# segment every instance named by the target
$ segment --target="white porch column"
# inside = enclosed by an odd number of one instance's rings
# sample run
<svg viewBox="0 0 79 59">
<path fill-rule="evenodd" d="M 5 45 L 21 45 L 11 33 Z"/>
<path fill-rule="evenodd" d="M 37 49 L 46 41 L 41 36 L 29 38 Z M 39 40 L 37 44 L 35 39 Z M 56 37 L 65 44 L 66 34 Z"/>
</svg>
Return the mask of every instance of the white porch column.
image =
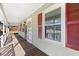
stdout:
<svg viewBox="0 0 79 59">
<path fill-rule="evenodd" d="M 3 23 L 3 35 L 1 37 L 1 46 L 2 48 L 4 44 L 4 40 L 5 36 L 4 38 L 5 31 L 5 28 Z"/>
<path fill-rule="evenodd" d="M 9 32 L 9 28 L 7 28 L 8 34 Z"/>
<path fill-rule="evenodd" d="M 3 34 L 1 37 L 1 47 L 3 47 Z"/>
</svg>

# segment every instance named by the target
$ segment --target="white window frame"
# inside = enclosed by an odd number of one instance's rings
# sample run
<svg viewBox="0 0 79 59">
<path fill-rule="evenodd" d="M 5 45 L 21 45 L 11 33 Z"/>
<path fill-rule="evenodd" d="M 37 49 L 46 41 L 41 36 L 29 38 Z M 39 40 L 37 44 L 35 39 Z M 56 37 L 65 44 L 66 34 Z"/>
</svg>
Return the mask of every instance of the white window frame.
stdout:
<svg viewBox="0 0 79 59">
<path fill-rule="evenodd" d="M 42 30 L 43 39 L 44 39 L 52 43 L 56 44 L 60 46 L 65 46 L 66 40 L 66 35 L 65 30 L 66 32 L 65 22 L 66 24 L 65 17 L 65 3 L 58 3 L 56 4 L 55 4 L 49 7 L 42 12 L 43 14 L 43 19 L 42 23 L 43 29 L 42 27 L 43 32 Z M 61 42 L 56 41 L 45 38 L 45 14 L 54 10 L 60 7 L 61 9 Z"/>
</svg>

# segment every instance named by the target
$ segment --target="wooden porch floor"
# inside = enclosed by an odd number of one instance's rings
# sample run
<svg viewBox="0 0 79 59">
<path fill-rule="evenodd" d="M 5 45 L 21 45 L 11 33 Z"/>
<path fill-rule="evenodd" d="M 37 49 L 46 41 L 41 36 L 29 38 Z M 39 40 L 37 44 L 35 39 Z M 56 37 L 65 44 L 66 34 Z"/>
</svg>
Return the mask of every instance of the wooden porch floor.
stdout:
<svg viewBox="0 0 79 59">
<path fill-rule="evenodd" d="M 21 46 L 24 52 L 24 56 L 47 56 L 47 54 L 45 54 L 45 53 L 41 51 L 33 45 L 24 40 L 20 35 L 16 34 L 14 35 L 18 42 Z M 17 49 L 15 52 L 16 54 Z M 17 51 L 20 52 L 22 51 Z"/>
</svg>

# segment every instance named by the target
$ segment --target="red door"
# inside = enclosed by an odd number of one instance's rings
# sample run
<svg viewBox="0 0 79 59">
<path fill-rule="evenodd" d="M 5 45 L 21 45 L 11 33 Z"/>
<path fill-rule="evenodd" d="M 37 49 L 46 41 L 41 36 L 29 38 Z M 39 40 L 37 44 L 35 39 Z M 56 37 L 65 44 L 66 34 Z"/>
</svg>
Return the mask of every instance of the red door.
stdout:
<svg viewBox="0 0 79 59">
<path fill-rule="evenodd" d="M 42 14 L 41 12 L 38 16 L 38 38 L 42 39 Z"/>
<path fill-rule="evenodd" d="M 79 4 L 77 3 L 67 3 L 66 6 L 66 17 L 67 31 L 67 41 L 66 46 L 73 49 L 78 50 L 79 50 Z"/>
</svg>

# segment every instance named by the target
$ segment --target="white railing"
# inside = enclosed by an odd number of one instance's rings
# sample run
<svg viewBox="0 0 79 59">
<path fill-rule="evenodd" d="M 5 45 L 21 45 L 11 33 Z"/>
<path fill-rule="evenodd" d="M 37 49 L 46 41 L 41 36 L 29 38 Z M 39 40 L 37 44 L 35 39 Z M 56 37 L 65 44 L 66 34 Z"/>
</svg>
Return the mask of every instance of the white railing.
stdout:
<svg viewBox="0 0 79 59">
<path fill-rule="evenodd" d="M 0 36 L 0 46 L 3 47 L 6 40 L 7 34 L 3 34 L 5 35 Z"/>
<path fill-rule="evenodd" d="M 0 56 L 15 56 L 15 54 L 13 44 L 10 44 L 5 46 L 1 48 L 0 49 Z"/>
<path fill-rule="evenodd" d="M 0 56 L 15 56 L 14 48 L 12 43 L 6 44 L 7 40 L 10 39 L 8 40 L 12 39 L 11 36 L 11 34 L 5 34 L 1 36 L 0 37 L 0 47 L 1 45 L 0 50 Z"/>
</svg>

